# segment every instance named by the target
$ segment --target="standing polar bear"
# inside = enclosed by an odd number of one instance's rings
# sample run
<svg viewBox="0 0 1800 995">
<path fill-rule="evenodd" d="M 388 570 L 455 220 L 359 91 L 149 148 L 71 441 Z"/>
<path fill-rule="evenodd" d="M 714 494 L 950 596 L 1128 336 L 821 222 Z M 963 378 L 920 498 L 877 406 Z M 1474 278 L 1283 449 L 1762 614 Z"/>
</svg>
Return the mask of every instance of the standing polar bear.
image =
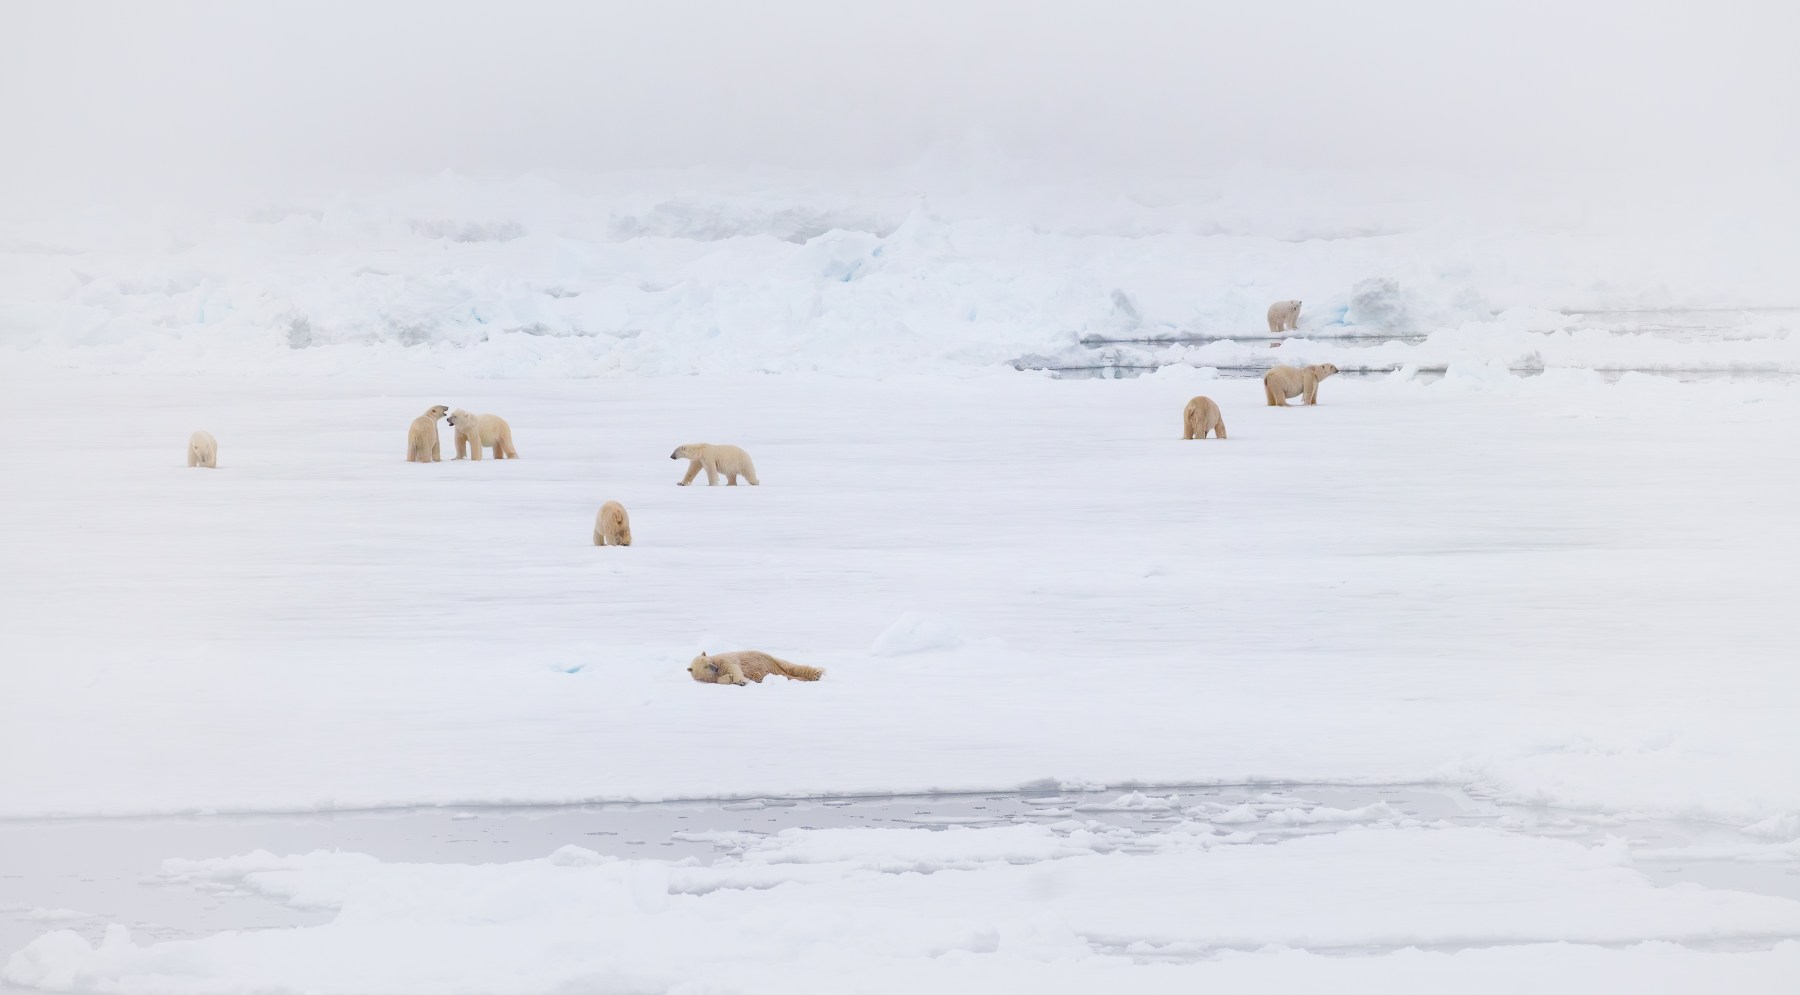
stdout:
<svg viewBox="0 0 1800 995">
<path fill-rule="evenodd" d="M 205 430 L 196 430 L 190 437 L 187 450 L 187 467 L 196 467 L 217 468 L 218 445 L 213 435 Z"/>
<path fill-rule="evenodd" d="M 726 476 L 728 486 L 736 486 L 738 476 L 742 475 L 750 485 L 760 485 L 750 458 L 741 448 L 729 445 L 688 444 L 677 447 L 670 456 L 671 460 L 686 459 L 691 461 L 686 474 L 677 485 L 685 486 L 691 483 L 703 468 L 706 473 L 709 486 L 716 485 L 719 475 Z"/>
<path fill-rule="evenodd" d="M 1319 382 L 1338 372 L 1338 368 L 1331 364 L 1317 364 L 1299 368 L 1288 366 L 1275 366 L 1264 375 L 1266 401 L 1269 406 L 1287 406 L 1287 399 L 1303 395 L 1305 405 L 1316 405 Z"/>
<path fill-rule="evenodd" d="M 789 662 L 759 651 L 734 651 L 711 656 L 704 652 L 690 662 L 689 673 L 696 682 L 706 683 L 742 685 L 752 682 L 760 683 L 764 678 L 773 674 L 801 681 L 817 681 L 825 675 L 824 669 Z"/>
<path fill-rule="evenodd" d="M 426 410 L 424 414 L 414 419 L 408 428 L 406 461 L 420 463 L 441 461 L 440 440 L 436 422 L 448 414 L 449 410 L 446 406 L 436 405 Z"/>
<path fill-rule="evenodd" d="M 1183 413 L 1184 440 L 1205 439 L 1210 431 L 1219 441 L 1227 438 L 1226 429 L 1220 408 L 1213 400 L 1205 396 L 1196 396 L 1187 403 Z"/>
<path fill-rule="evenodd" d="M 455 459 L 463 459 L 467 446 L 471 460 L 481 461 L 483 448 L 492 447 L 494 459 L 518 458 L 509 424 L 501 417 L 491 414 L 474 415 L 460 408 L 450 412 L 447 423 L 454 428 Z"/>
<path fill-rule="evenodd" d="M 1300 300 L 1277 301 L 1268 308 L 1267 317 L 1270 333 L 1275 334 L 1285 331 L 1293 331 L 1298 329 L 1298 318 L 1302 304 Z"/>
<path fill-rule="evenodd" d="M 593 533 L 593 546 L 628 546 L 632 543 L 628 516 L 623 506 L 618 501 L 608 501 L 599 509 Z"/>
</svg>

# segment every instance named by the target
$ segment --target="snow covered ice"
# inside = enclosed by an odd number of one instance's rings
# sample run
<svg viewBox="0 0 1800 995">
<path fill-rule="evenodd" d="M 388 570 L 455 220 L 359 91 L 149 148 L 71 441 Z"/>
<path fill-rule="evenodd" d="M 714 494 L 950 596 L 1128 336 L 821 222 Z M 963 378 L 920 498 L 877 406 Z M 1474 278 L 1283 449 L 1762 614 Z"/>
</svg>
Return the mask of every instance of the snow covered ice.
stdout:
<svg viewBox="0 0 1800 995">
<path fill-rule="evenodd" d="M 688 288 L 632 335 L 465 333 L 474 312 L 413 288 L 374 308 L 321 262 L 368 243 L 259 248 L 253 227 L 197 242 L 188 278 L 115 275 L 170 267 L 167 255 L 85 260 L 16 252 L 6 391 L 27 438 L 57 439 L 0 481 L 8 665 L 0 674 L 0 814 L 30 820 L 727 798 L 768 815 L 755 831 L 657 830 L 721 846 L 715 862 L 609 851 L 606 814 L 530 853 L 264 852 L 253 833 L 225 852 L 146 853 L 125 872 L 165 894 L 164 910 L 227 894 L 237 917 L 173 930 L 113 899 L 44 885 L 5 898 L 16 939 L 0 973 L 11 984 L 70 991 L 505 991 L 1033 985 L 1049 990 L 1239 986 L 1508 990 L 1547 972 L 1671 990 L 1789 990 L 1800 964 L 1800 902 L 1779 883 L 1799 872 L 1800 771 L 1786 610 L 1796 594 L 1792 441 L 1791 312 L 1563 315 L 1549 286 L 1528 307 L 1455 312 L 1463 292 L 1358 285 L 1386 262 L 1350 243 L 1296 339 L 1126 345 L 1163 369 L 1131 380 L 1060 380 L 1010 367 L 1083 363 L 1079 332 L 1126 339 L 1165 304 L 1124 272 L 1080 291 L 1095 316 L 1022 286 L 1034 313 L 947 327 L 941 287 L 961 257 L 1014 260 L 1038 235 L 920 243 L 968 227 L 917 216 L 842 256 L 919 269 L 876 297 L 809 262 L 793 278 L 827 296 L 809 314 L 689 326 L 679 309 L 749 298 L 760 275 L 850 238 L 625 239 L 590 249 L 673 266 L 661 284 Z M 1460 785 L 1504 805 L 1550 806 L 1606 824 L 1620 843 L 1548 820 L 1439 825 L 1370 798 L 1195 805 L 1181 785 Z M 1087 791 L 1028 820 L 968 825 L 929 802 L 910 823 L 868 832 L 790 822 L 758 800 L 1045 787 Z M 405 423 L 437 402 L 506 416 L 520 461 L 403 463 Z M 433 266 L 439 288 L 493 283 L 483 268 L 541 269 L 531 237 L 459 241 L 433 230 L 400 233 L 383 267 Z M 682 670 L 698 650 L 758 648 L 830 669 L 820 684 L 700 688 Z M 1217 373 L 1276 357 L 1402 371 L 1326 381 L 1318 408 L 1266 409 L 1257 379 Z M 764 486 L 679 489 L 670 446 L 697 438 L 744 445 Z M 589 262 L 510 294 L 555 310 L 618 281 Z M 1181 442 L 1179 411 L 1198 392 L 1225 408 L 1231 441 Z M 1333 293 L 1348 314 L 1417 325 L 1380 346 L 1333 339 Z M 636 544 L 599 551 L 588 539 L 596 506 L 612 498 L 630 508 Z M 1262 288 L 1210 297 L 1220 316 L 1169 319 L 1169 326 L 1254 326 Z M 1668 818 L 1740 831 L 1730 840 L 1624 843 Z M 221 469 L 188 473 L 181 443 L 199 425 L 219 437 Z M 420 306 L 417 337 L 351 324 Z M 1130 260 L 1111 235 L 1064 236 L 1077 252 Z M 1111 814 L 1163 819 L 1123 837 L 1081 822 Z M 974 271 L 961 295 L 1002 302 L 1009 280 Z M 293 278 L 323 294 L 295 339 Z M 252 902 L 292 904 L 311 919 L 267 919 Z M 1694 383 L 1620 368 L 1723 373 Z M 1294 268 L 1281 248 L 1244 266 Z M 1192 255 L 1161 278 L 1212 269 Z M 51 837 L 20 829 L 24 855 Z"/>
<path fill-rule="evenodd" d="M 1328 380 L 1318 408 L 1262 408 L 1260 383 L 1176 369 L 1128 381 L 1060 381 L 1015 372 L 874 380 L 815 376 L 493 380 L 43 375 L 8 385 L 17 407 L 68 441 L 5 481 L 6 714 L 0 804 L 9 818 L 867 794 L 1144 784 L 1064 807 L 1155 812 L 1171 823 L 1129 845 L 1036 825 L 843 831 L 773 823 L 721 869 L 546 848 L 537 858 L 471 866 L 318 854 L 187 854 L 155 887 L 245 890 L 332 913 L 331 924 L 155 942 L 91 914 L 12 953 L 7 981 L 62 990 L 239 990 L 286 983 L 317 991 L 520 990 L 568 986 L 840 985 L 881 963 L 882 985 L 1024 981 L 1076 991 L 1127 971 L 1135 984 L 1505 985 L 1523 971 L 1569 970 L 1618 981 L 1738 978 L 1745 990 L 1793 977 L 1800 901 L 1700 884 L 1651 885 L 1649 873 L 1682 853 L 1619 851 L 1495 823 L 1447 831 L 1380 804 L 1257 804 L 1188 812 L 1163 784 L 1468 784 L 1497 799 L 1616 817 L 1621 838 L 1649 818 L 1701 819 L 1745 829 L 1746 841 L 1710 859 L 1792 876 L 1800 781 L 1784 608 L 1793 596 L 1792 461 L 1777 459 L 1800 400 L 1788 384 L 1452 376 L 1440 382 Z M 404 464 L 405 421 L 437 399 L 507 414 L 523 460 Z M 758 459 L 762 488 L 678 488 L 668 445 L 726 422 Z M 683 671 L 695 651 L 750 646 L 831 669 L 820 684 L 702 688 Z M 1180 405 L 1203 389 L 1232 413 L 1230 442 L 1181 442 Z M 621 550 L 589 546 L 592 508 L 609 496 L 630 505 L 637 543 Z M 181 465 L 183 428 L 212 424 L 229 459 L 207 476 Z M 691 933 L 719 927 L 735 938 L 696 957 Z M 522 956 L 541 973 L 485 974 Z M 1321 826 L 1329 843 L 1271 835 Z"/>
<path fill-rule="evenodd" d="M 1774 12 L 1557 11 L 1186 5 L 1034 10 L 564 5 L 522 12 L 389 4 L 357 12 L 114 7 L 102 31 L 49 4 L 23 12 L 0 74 L 0 384 L 8 425 L 0 508 L 0 992 L 349 995 L 1091 991 L 1791 993 L 1800 989 L 1800 688 L 1791 617 L 1799 596 L 1800 247 L 1790 59 Z M 434 404 L 505 418 L 520 460 L 406 462 L 407 425 Z M 754 649 L 827 670 L 821 681 L 702 686 L 685 671 L 695 654 Z M 743 446 L 760 485 L 681 487 L 674 446 Z M 1317 406 L 1266 407 L 1263 369 L 1331 362 Z M 1182 407 L 1197 394 L 1220 404 L 1231 439 L 1182 441 Z M 632 545 L 594 547 L 595 512 L 610 499 L 629 510 Z M 217 439 L 217 468 L 189 469 L 183 445 L 198 430 Z M 1271 301 L 1304 301 L 1293 333 L 1267 331 Z"/>
<path fill-rule="evenodd" d="M 108 987 L 130 978 L 241 989 L 539 991 L 579 985 L 601 990 L 838 988 L 901 992 L 930 981 L 962 986 L 1024 982 L 1062 992 L 1122 983 L 1164 992 L 1198 984 L 1379 987 L 1442 984 L 1466 991 L 1510 991 L 1532 969 L 1648 986 L 1696 977 L 1732 978 L 1734 990 L 1759 990 L 1756 973 L 1793 970 L 1794 944 L 1722 958 L 1686 946 L 1735 935 L 1791 935 L 1800 928 L 1800 902 L 1687 887 L 1655 888 L 1603 850 L 1464 829 L 1424 833 L 1382 829 L 1294 839 L 1277 846 L 1212 846 L 1193 836 L 1152 837 L 1148 854 L 1103 853 L 1058 841 L 1051 829 L 867 830 L 854 840 L 788 830 L 735 858 L 705 865 L 616 860 L 573 846 L 531 861 L 479 866 L 396 864 L 339 852 L 167 862 L 163 876 L 249 890 L 279 901 L 337 912 L 331 926 L 246 932 L 142 946 L 116 926 L 96 945 L 69 932 L 49 934 L 13 957 L 6 970 L 15 984 Z M 937 869 L 921 874 L 902 857 L 923 845 Z M 1347 900 L 1360 905 L 1360 916 L 1342 916 Z"/>
</svg>

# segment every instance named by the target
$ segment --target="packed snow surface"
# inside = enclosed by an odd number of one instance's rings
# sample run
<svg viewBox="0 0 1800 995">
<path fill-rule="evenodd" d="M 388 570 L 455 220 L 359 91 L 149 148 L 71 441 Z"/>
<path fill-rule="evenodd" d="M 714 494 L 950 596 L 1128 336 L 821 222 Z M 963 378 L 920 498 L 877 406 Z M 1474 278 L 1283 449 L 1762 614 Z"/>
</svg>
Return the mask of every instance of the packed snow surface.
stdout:
<svg viewBox="0 0 1800 995">
<path fill-rule="evenodd" d="M 20 816 L 990 789 L 1032 784 L 1457 781 L 1512 798 L 1618 811 L 1707 816 L 1789 839 L 1800 800 L 1789 611 L 1797 590 L 1791 429 L 1800 395 L 1782 383 L 1686 384 L 1636 374 L 1611 385 L 1573 374 L 1324 383 L 1318 407 L 1264 408 L 1258 384 L 1174 368 L 1141 380 L 1073 382 L 1017 374 L 866 381 L 807 375 L 536 381 L 14 376 L 8 384 L 20 459 L 0 483 L 5 665 L 0 674 L 1 814 Z M 522 459 L 404 463 L 407 423 L 437 402 L 506 416 Z M 701 650 L 758 649 L 830 670 L 818 684 L 696 685 L 683 668 Z M 761 487 L 679 487 L 672 446 L 693 440 L 741 444 L 758 463 Z M 1181 441 L 1182 404 L 1202 391 L 1221 403 L 1231 440 Z M 593 511 L 610 498 L 631 510 L 633 547 L 592 547 Z M 199 426 L 219 438 L 219 469 L 185 468 L 183 442 Z"/>
</svg>

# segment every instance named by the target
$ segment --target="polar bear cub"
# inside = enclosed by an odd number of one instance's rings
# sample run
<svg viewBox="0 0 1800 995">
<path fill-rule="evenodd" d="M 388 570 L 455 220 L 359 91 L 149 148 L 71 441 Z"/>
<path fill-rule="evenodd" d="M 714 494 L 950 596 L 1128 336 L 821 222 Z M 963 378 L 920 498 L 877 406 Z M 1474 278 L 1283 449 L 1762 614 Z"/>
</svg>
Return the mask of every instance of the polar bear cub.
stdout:
<svg viewBox="0 0 1800 995">
<path fill-rule="evenodd" d="M 1267 317 L 1270 333 L 1297 330 L 1298 318 L 1302 304 L 1300 300 L 1277 301 L 1268 308 Z"/>
<path fill-rule="evenodd" d="M 197 467 L 217 468 L 218 447 L 216 440 L 212 434 L 204 430 L 196 430 L 190 437 L 187 450 L 187 467 Z"/>
<path fill-rule="evenodd" d="M 437 420 L 446 416 L 449 410 L 446 406 L 436 405 L 426 410 L 424 414 L 414 419 L 408 428 L 406 461 L 420 463 L 441 461 L 440 439 L 436 424 Z"/>
<path fill-rule="evenodd" d="M 608 501 L 599 509 L 593 533 L 593 545 L 598 546 L 628 546 L 632 543 L 628 516 L 623 506 L 618 501 Z"/>
<path fill-rule="evenodd" d="M 1222 441 L 1227 438 L 1226 429 L 1220 409 L 1213 400 L 1205 396 L 1196 396 L 1187 403 L 1183 414 L 1184 440 L 1205 439 L 1209 432 Z"/>
<path fill-rule="evenodd" d="M 1299 368 L 1288 366 L 1275 366 L 1264 375 L 1266 401 L 1269 406 L 1287 406 L 1286 400 L 1303 395 L 1305 405 L 1316 405 L 1319 381 L 1339 372 L 1333 364 L 1317 364 Z"/>
<path fill-rule="evenodd" d="M 750 485 L 760 485 L 751 460 L 742 448 L 728 445 L 689 444 L 676 447 L 670 459 L 687 459 L 691 461 L 686 474 L 678 485 L 685 486 L 691 483 L 703 468 L 706 473 L 709 486 L 716 485 L 719 476 L 725 476 L 729 486 L 736 486 L 738 476 L 742 475 Z"/>
<path fill-rule="evenodd" d="M 694 659 L 688 668 L 691 678 L 702 683 L 732 684 L 741 686 L 751 682 L 760 683 L 767 676 L 774 674 L 801 681 L 817 681 L 826 674 L 823 669 L 789 662 L 759 651 L 734 651 L 710 656 L 704 652 Z"/>
<path fill-rule="evenodd" d="M 466 446 L 470 457 L 473 461 L 481 461 L 483 448 L 492 447 L 494 459 L 518 458 L 509 424 L 501 417 L 491 414 L 474 415 L 461 408 L 450 411 L 447 423 L 454 428 L 455 459 L 464 459 Z"/>
</svg>

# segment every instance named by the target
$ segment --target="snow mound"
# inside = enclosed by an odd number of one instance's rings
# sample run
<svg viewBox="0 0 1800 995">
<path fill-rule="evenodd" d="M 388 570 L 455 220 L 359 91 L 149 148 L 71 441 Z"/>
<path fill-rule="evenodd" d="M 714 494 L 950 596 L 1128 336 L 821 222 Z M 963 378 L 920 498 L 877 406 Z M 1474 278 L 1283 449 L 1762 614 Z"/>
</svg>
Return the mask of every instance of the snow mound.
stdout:
<svg viewBox="0 0 1800 995">
<path fill-rule="evenodd" d="M 1254 808 L 1247 802 L 1214 814 L 1209 814 L 1210 810 L 1205 805 L 1188 810 L 1187 814 L 1207 820 L 1214 823 L 1230 825 L 1238 825 L 1255 822 L 1259 818 Z"/>
<path fill-rule="evenodd" d="M 1110 802 L 1102 803 L 1086 803 L 1075 806 L 1077 811 L 1172 811 L 1179 807 L 1179 796 L 1175 794 L 1164 796 L 1149 795 L 1142 792 L 1133 791 L 1122 795 Z"/>
<path fill-rule="evenodd" d="M 952 620 L 943 616 L 907 611 L 875 639 L 870 651 L 874 656 L 891 657 L 954 649 L 966 642 L 959 626 Z"/>
<path fill-rule="evenodd" d="M 1744 833 L 1757 837 L 1781 841 L 1791 841 L 1800 840 L 1800 813 L 1785 813 L 1772 816 L 1744 827 Z"/>
</svg>

